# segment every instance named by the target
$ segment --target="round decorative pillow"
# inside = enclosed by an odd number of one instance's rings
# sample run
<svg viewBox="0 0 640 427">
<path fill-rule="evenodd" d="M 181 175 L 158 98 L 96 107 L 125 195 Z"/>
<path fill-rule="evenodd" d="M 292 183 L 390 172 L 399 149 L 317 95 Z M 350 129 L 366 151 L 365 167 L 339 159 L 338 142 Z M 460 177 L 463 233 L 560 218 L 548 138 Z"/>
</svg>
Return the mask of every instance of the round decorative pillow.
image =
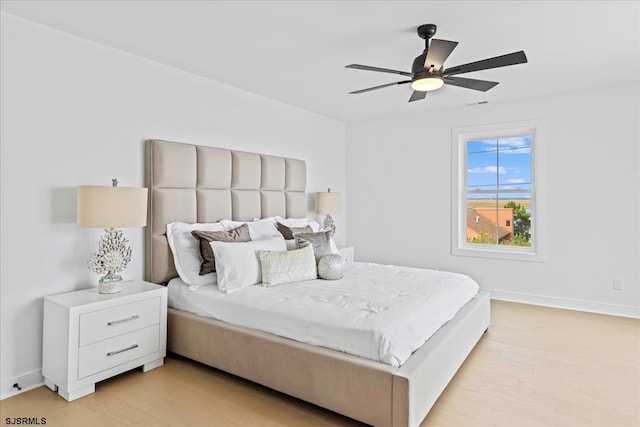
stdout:
<svg viewBox="0 0 640 427">
<path fill-rule="evenodd" d="M 329 254 L 320 258 L 318 265 L 318 274 L 321 279 L 330 280 L 337 280 L 343 278 L 343 265 L 345 261 L 341 255 L 337 254 Z"/>
</svg>

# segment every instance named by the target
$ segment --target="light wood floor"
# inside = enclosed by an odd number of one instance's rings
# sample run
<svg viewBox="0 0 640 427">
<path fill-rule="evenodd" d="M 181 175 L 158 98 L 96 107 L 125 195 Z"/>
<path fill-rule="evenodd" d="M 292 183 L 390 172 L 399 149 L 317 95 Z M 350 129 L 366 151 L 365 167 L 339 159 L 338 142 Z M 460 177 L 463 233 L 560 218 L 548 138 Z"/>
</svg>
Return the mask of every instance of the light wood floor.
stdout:
<svg viewBox="0 0 640 427">
<path fill-rule="evenodd" d="M 493 301 L 491 326 L 426 418 L 421 426 L 640 426 L 640 321 L 631 319 L 504 302 Z M 361 424 L 312 405 L 185 359 L 169 357 L 164 366 L 146 373 L 133 371 L 99 383 L 94 394 L 68 403 L 47 388 L 41 387 L 0 402 L 1 423 L 6 424 L 6 417 L 45 417 L 47 426 L 326 426 L 357 426 Z"/>
</svg>

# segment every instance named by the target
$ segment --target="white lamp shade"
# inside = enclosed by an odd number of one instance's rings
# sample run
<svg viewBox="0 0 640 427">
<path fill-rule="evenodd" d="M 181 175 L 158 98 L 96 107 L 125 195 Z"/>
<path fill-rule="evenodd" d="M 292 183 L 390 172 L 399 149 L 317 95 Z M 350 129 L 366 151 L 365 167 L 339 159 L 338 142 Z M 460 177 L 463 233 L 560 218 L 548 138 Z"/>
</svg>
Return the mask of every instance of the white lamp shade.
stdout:
<svg viewBox="0 0 640 427">
<path fill-rule="evenodd" d="M 317 214 L 339 214 L 341 210 L 341 194 L 333 192 L 317 192 L 316 195 L 316 207 L 315 209 Z"/>
<path fill-rule="evenodd" d="M 147 188 L 142 188 L 111 186 L 79 186 L 77 197 L 77 223 L 80 227 L 97 228 L 121 228 L 146 226 L 147 216 Z"/>
</svg>

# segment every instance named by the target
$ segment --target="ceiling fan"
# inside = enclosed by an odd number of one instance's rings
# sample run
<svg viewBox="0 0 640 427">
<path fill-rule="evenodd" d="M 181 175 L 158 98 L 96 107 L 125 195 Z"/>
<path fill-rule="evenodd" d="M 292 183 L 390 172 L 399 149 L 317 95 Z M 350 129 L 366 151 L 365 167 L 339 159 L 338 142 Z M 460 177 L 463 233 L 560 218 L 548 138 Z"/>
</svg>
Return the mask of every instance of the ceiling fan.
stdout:
<svg viewBox="0 0 640 427">
<path fill-rule="evenodd" d="M 351 94 L 358 94 L 391 86 L 411 83 L 413 92 L 408 102 L 411 102 L 424 99 L 429 91 L 437 90 L 445 84 L 481 91 L 487 91 L 498 84 L 497 82 L 458 77 L 454 77 L 455 75 L 513 65 L 528 62 L 525 53 L 521 51 L 448 68 L 444 68 L 443 64 L 458 44 L 458 42 L 436 39 L 432 39 L 436 32 L 437 28 L 435 24 L 425 24 L 417 28 L 418 36 L 425 40 L 425 48 L 422 54 L 415 58 L 410 72 L 356 64 L 347 65 L 348 68 L 396 74 L 410 77 L 410 79 L 349 92 Z"/>
</svg>

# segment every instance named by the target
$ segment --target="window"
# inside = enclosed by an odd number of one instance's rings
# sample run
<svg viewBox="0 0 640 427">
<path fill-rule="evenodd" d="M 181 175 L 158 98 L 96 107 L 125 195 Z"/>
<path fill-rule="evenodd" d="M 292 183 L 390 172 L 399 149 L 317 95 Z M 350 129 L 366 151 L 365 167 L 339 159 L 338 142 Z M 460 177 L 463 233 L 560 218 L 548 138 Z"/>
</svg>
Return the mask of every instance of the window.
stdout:
<svg viewBox="0 0 640 427">
<path fill-rule="evenodd" d="M 452 253 L 458 255 L 536 261 L 544 261 L 543 214 L 541 193 L 543 179 L 539 169 L 543 143 L 542 130 L 543 124 L 541 120 L 530 121 L 462 128 L 455 128 L 452 133 L 453 155 L 452 197 L 454 217 L 452 235 Z"/>
</svg>

